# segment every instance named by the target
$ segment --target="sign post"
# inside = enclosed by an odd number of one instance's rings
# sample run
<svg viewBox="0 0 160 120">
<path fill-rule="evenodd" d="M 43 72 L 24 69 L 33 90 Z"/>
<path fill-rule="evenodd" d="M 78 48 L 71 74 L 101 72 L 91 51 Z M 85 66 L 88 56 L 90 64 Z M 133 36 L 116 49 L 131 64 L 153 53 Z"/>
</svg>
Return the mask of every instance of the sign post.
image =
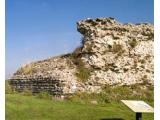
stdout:
<svg viewBox="0 0 160 120">
<path fill-rule="evenodd" d="M 142 120 L 142 113 L 136 113 L 136 120 Z"/>
<path fill-rule="evenodd" d="M 153 108 L 143 101 L 139 101 L 129 100 L 121 100 L 122 104 L 123 103 L 128 107 L 134 112 L 136 113 L 136 120 L 142 120 L 142 113 L 153 113 L 154 112 Z"/>
</svg>

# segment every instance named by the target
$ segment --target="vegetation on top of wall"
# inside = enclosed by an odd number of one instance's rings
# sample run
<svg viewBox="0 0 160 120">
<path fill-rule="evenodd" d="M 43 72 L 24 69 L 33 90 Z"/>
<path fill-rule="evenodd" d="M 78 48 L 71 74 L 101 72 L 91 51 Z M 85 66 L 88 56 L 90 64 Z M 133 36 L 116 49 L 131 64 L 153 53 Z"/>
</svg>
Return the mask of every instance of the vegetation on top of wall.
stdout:
<svg viewBox="0 0 160 120">
<path fill-rule="evenodd" d="M 36 72 L 36 70 L 33 64 L 29 64 L 25 66 L 20 68 L 20 69 L 17 70 L 16 74 L 32 74 Z"/>
</svg>

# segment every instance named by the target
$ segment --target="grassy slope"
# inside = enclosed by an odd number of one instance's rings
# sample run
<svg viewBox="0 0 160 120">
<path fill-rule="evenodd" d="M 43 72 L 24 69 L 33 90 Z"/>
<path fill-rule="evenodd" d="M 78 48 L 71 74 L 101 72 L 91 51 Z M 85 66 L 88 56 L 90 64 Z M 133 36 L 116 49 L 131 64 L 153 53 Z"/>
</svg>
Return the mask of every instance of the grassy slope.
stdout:
<svg viewBox="0 0 160 120">
<path fill-rule="evenodd" d="M 103 105 L 80 104 L 80 103 L 71 102 L 67 101 L 59 102 L 61 101 L 55 101 L 47 100 L 36 98 L 32 96 L 24 96 L 17 94 L 6 94 L 6 120 L 134 120 L 136 115 L 132 112 L 125 106 L 121 103 L 109 103 L 102 106 Z M 146 120 L 153 120 L 153 114 L 143 114 L 143 119 Z"/>
</svg>

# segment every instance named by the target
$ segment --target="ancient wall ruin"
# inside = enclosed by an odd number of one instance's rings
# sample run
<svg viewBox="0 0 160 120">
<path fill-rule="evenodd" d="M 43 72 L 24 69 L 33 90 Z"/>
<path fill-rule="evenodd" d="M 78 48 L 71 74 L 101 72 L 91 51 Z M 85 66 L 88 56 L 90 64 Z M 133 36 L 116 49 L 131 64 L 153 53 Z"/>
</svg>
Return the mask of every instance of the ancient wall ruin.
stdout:
<svg viewBox="0 0 160 120">
<path fill-rule="evenodd" d="M 50 58 L 45 60 L 34 62 L 30 64 L 24 66 L 18 69 L 11 79 L 11 83 L 12 87 L 19 91 L 22 91 L 27 88 L 33 91 L 33 93 L 37 93 L 41 91 L 47 91 L 52 94 L 64 94 L 73 93 L 77 91 L 84 92 L 101 92 L 102 86 L 109 85 L 128 85 L 140 83 L 152 84 L 153 86 L 154 80 L 154 73 L 153 52 L 154 32 L 154 28 L 152 24 L 146 23 L 135 24 L 129 23 L 125 24 L 117 21 L 113 18 L 101 18 L 93 19 L 87 18 L 89 19 L 79 21 L 77 24 L 77 29 L 83 36 L 82 45 L 76 49 L 73 53 L 68 54 Z M 34 77 L 36 76 L 42 76 L 40 77 Z"/>
</svg>

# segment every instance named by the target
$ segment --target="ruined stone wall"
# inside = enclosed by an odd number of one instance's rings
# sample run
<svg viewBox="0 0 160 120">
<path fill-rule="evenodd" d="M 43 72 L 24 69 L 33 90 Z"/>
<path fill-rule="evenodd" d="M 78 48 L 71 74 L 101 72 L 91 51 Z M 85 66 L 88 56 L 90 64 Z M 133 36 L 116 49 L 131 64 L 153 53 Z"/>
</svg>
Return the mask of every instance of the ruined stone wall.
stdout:
<svg viewBox="0 0 160 120">
<path fill-rule="evenodd" d="M 90 19 L 82 20 L 77 23 L 77 29 L 83 36 L 82 42 L 82 46 L 76 49 L 73 53 L 65 55 L 50 58 L 45 60 L 34 62 L 30 64 L 24 66 L 17 70 L 11 79 L 11 85 L 19 91 L 21 91 L 27 88 L 31 89 L 33 92 L 37 93 L 44 90 L 48 91 L 52 94 L 64 94 L 73 93 L 77 91 L 84 92 L 101 92 L 102 86 L 109 85 L 129 85 L 139 83 L 152 84 L 153 86 L 154 80 L 154 71 L 153 52 L 154 32 L 154 28 L 152 24 L 147 23 L 133 24 L 129 23 L 125 24 L 117 21 L 113 18 L 98 18 L 96 19 Z M 89 73 L 86 80 L 81 79 L 77 76 L 80 72 L 83 78 L 83 74 Z M 83 62 L 83 66 L 79 64 Z M 34 77 L 36 76 L 42 76 L 40 77 Z"/>
<path fill-rule="evenodd" d="M 12 78 L 9 83 L 10 83 L 10 86 L 11 84 L 13 90 L 15 90 L 19 92 L 21 92 L 25 90 L 29 90 L 34 94 L 42 92 L 47 92 L 52 95 L 59 95 L 63 94 L 63 85 L 64 87 L 63 81 L 57 80 L 55 78 L 51 77 L 35 76 L 37 77 L 27 77 L 21 78 L 23 77 Z"/>
<path fill-rule="evenodd" d="M 82 52 L 84 53 L 82 57 L 86 64 L 93 67 L 94 71 L 88 81 L 91 85 L 103 85 L 107 84 L 114 85 L 127 85 L 146 82 L 152 84 L 153 84 L 153 70 L 154 65 L 153 60 L 153 48 L 154 34 L 153 25 L 148 23 L 132 24 L 130 23 L 124 24 L 117 21 L 113 18 L 99 18 L 95 19 L 89 19 L 83 20 L 77 23 L 78 31 L 84 36 L 83 43 Z"/>
</svg>

